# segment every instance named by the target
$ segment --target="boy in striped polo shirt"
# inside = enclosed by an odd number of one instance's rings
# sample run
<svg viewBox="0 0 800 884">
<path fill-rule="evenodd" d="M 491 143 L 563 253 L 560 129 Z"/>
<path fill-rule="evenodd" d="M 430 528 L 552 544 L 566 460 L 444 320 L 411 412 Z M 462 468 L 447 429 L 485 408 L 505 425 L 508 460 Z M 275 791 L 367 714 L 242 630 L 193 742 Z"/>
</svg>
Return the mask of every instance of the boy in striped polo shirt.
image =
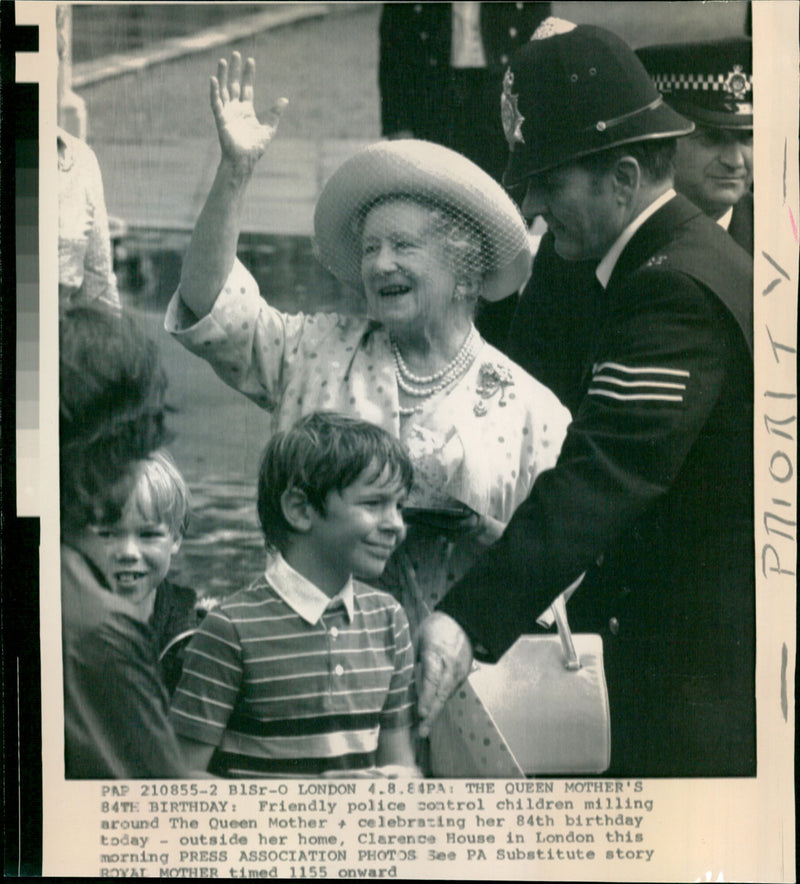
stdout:
<svg viewBox="0 0 800 884">
<path fill-rule="evenodd" d="M 170 717 L 191 767 L 227 777 L 349 775 L 380 772 L 418 777 L 411 740 L 413 657 L 407 619 L 402 607 L 389 595 L 352 578 L 376 579 L 405 534 L 401 509 L 412 482 L 412 466 L 400 442 L 373 424 L 335 414 L 318 412 L 301 419 L 295 426 L 272 437 L 262 457 L 258 483 L 258 512 L 268 551 L 267 571 L 247 588 L 233 594 L 209 613 L 187 649 L 182 678 L 174 695 Z"/>
</svg>

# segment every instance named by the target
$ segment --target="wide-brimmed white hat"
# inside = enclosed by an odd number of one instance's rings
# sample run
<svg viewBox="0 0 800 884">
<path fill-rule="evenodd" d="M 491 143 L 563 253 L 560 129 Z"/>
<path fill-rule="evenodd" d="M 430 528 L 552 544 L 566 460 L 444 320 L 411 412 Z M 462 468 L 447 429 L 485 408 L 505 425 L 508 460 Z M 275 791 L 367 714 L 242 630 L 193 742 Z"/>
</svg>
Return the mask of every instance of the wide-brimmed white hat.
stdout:
<svg viewBox="0 0 800 884">
<path fill-rule="evenodd" d="M 361 281 L 361 245 L 358 232 L 365 213 L 375 202 L 391 196 L 406 196 L 443 209 L 480 233 L 483 243 L 481 266 L 476 268 L 482 275 L 481 296 L 487 300 L 497 300 L 517 291 L 525 281 L 530 270 L 531 254 L 527 228 L 518 208 L 499 183 L 463 155 L 435 143 L 412 139 L 379 142 L 365 147 L 343 163 L 327 182 L 317 202 L 314 219 L 315 247 L 319 260 L 338 280 L 359 288 Z"/>
</svg>

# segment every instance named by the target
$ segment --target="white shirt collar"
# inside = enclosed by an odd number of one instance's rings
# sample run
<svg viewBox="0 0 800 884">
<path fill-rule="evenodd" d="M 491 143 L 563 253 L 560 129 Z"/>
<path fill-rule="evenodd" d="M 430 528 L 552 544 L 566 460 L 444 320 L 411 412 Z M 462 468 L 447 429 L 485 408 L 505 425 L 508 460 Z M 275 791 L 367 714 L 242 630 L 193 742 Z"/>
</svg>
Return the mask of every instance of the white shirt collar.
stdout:
<svg viewBox="0 0 800 884">
<path fill-rule="evenodd" d="M 728 210 L 718 219 L 716 223 L 721 226 L 724 230 L 728 231 L 732 218 L 733 210 L 733 206 L 730 206 Z"/>
<path fill-rule="evenodd" d="M 281 554 L 277 553 L 269 557 L 265 572 L 265 578 L 275 593 L 304 620 L 311 625 L 317 624 L 326 610 L 340 604 L 344 605 L 349 621 L 352 622 L 354 615 L 354 590 L 352 576 L 340 591 L 330 598 L 314 584 L 289 565 Z"/>
<path fill-rule="evenodd" d="M 596 269 L 596 275 L 603 288 L 606 288 L 618 260 L 625 247 L 645 221 L 676 195 L 676 191 L 670 188 L 648 206 L 625 228 L 598 265 Z"/>
</svg>

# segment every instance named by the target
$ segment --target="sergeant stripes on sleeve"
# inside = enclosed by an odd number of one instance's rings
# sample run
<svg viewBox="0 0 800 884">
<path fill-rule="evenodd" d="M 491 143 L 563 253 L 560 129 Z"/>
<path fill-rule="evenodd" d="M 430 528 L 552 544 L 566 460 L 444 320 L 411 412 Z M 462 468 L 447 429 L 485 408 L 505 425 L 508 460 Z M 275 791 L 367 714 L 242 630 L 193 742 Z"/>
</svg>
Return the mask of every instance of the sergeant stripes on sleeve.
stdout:
<svg viewBox="0 0 800 884">
<path fill-rule="evenodd" d="M 684 402 L 690 371 L 655 366 L 637 367 L 628 366 L 613 362 L 604 362 L 593 365 L 592 378 L 587 394 L 623 401 Z"/>
</svg>

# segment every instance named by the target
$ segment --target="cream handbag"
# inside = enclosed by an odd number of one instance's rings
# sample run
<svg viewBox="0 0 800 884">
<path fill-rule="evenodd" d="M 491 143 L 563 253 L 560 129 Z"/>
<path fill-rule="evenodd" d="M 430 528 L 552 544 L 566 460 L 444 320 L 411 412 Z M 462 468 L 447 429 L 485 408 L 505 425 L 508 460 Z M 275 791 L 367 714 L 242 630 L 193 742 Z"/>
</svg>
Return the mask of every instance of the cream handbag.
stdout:
<svg viewBox="0 0 800 884">
<path fill-rule="evenodd" d="M 513 777 L 543 775 L 598 774 L 606 770 L 610 762 L 610 731 L 608 697 L 603 665 L 602 639 L 599 635 L 570 633 L 563 595 L 551 607 L 559 635 L 523 635 L 496 664 L 479 664 L 448 702 L 429 736 L 432 775 L 443 777 Z"/>
</svg>

